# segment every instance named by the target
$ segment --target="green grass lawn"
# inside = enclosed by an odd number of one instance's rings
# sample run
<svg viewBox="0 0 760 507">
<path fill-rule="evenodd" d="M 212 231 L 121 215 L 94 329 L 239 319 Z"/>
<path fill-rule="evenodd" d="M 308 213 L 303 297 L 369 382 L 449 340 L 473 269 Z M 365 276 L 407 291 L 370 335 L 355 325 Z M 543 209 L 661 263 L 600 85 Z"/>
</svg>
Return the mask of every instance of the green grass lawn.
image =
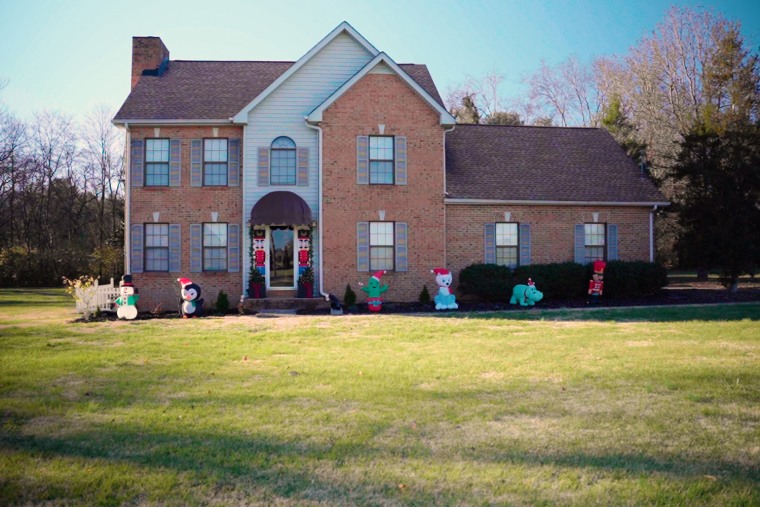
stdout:
<svg viewBox="0 0 760 507">
<path fill-rule="evenodd" d="M 538 311 L 442 316 L 240 317 L 73 324 L 73 306 L 61 291 L 0 290 L 0 504 L 257 505 L 621 505 L 760 505 L 760 304 L 680 308 Z"/>
</svg>

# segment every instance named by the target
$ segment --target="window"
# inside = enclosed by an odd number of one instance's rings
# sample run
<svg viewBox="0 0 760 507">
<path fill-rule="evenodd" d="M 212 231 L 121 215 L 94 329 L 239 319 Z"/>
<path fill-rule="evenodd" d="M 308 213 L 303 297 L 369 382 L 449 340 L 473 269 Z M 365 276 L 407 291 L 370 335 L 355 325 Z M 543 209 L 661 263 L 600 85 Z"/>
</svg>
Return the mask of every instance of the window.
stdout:
<svg viewBox="0 0 760 507">
<path fill-rule="evenodd" d="M 369 136 L 369 184 L 394 184 L 394 138 L 390 136 Z"/>
<path fill-rule="evenodd" d="M 496 263 L 503 266 L 514 267 L 519 264 L 519 246 L 518 223 L 496 223 Z"/>
<path fill-rule="evenodd" d="M 605 260 L 606 254 L 606 224 L 600 223 L 584 223 L 585 249 L 585 262 L 588 263 L 598 260 Z"/>
<path fill-rule="evenodd" d="M 169 186 L 169 139 L 146 139 L 145 146 L 145 186 Z"/>
<path fill-rule="evenodd" d="M 163 271 L 165 272 L 169 270 L 169 224 L 160 224 L 152 223 L 150 224 L 145 224 L 145 247 L 144 251 L 145 261 L 145 271 Z"/>
<path fill-rule="evenodd" d="M 270 185 L 296 185 L 296 146 L 293 140 L 287 137 L 282 136 L 275 139 L 271 145 L 270 180 Z"/>
<path fill-rule="evenodd" d="M 370 222 L 369 226 L 370 232 L 370 271 L 383 270 L 394 270 L 394 222 Z"/>
<path fill-rule="evenodd" d="M 203 223 L 203 271 L 227 271 L 227 223 Z"/>
<path fill-rule="evenodd" d="M 227 139 L 218 139 L 204 139 L 203 160 L 203 186 L 227 186 L 227 174 L 228 170 L 227 165 L 228 158 Z"/>
</svg>

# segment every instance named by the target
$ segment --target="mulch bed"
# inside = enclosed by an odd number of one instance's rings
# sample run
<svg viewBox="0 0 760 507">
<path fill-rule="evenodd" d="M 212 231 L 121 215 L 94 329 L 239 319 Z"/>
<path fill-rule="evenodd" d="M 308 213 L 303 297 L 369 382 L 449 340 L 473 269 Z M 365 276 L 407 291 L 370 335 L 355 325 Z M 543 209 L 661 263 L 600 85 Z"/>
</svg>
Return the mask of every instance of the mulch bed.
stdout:
<svg viewBox="0 0 760 507">
<path fill-rule="evenodd" d="M 737 292 L 731 293 L 715 282 L 694 282 L 673 284 L 649 296 L 633 298 L 602 298 L 598 307 L 612 308 L 618 307 L 675 305 L 710 304 L 749 302 L 760 302 L 760 280 L 745 283 Z M 459 309 L 445 313 L 509 311 L 532 309 L 588 308 L 585 298 L 567 299 L 550 299 L 541 301 L 533 307 L 524 307 L 517 305 L 510 305 L 507 298 L 502 302 L 485 302 L 462 300 L 458 301 Z M 383 304 L 382 314 L 427 313 L 435 311 L 433 304 L 424 305 L 417 303 L 398 303 L 388 302 Z M 136 320 L 165 319 L 177 319 L 181 317 L 178 312 L 163 312 L 159 313 L 141 312 Z M 115 313 L 104 313 L 97 317 L 92 317 L 89 322 L 102 322 L 118 320 Z M 252 314 L 241 314 L 233 308 L 227 315 L 208 311 L 203 317 L 248 316 Z M 366 304 L 359 304 L 345 313 L 354 314 L 370 314 Z M 303 310 L 298 312 L 299 315 L 330 315 L 330 310 L 307 311 Z M 73 322 L 85 322 L 80 317 Z"/>
<path fill-rule="evenodd" d="M 600 304 L 593 307 L 620 307 L 674 305 L 710 304 L 746 302 L 760 302 L 760 288 L 751 288 L 741 289 L 735 293 L 729 293 L 726 289 L 688 288 L 665 288 L 652 295 L 643 297 L 629 298 L 622 297 L 612 298 L 601 298 Z M 509 304 L 508 299 L 503 302 L 458 301 L 459 307 L 455 312 L 485 312 L 536 309 L 589 308 L 585 298 L 555 299 L 543 300 L 532 307 L 526 307 Z M 384 303 L 382 309 L 382 313 L 414 313 L 435 311 L 433 304 L 425 305 L 417 303 Z M 356 314 L 370 314 L 366 305 L 357 305 L 356 310 L 350 312 Z M 329 311 L 324 310 L 307 313 L 316 315 L 329 313 Z"/>
</svg>

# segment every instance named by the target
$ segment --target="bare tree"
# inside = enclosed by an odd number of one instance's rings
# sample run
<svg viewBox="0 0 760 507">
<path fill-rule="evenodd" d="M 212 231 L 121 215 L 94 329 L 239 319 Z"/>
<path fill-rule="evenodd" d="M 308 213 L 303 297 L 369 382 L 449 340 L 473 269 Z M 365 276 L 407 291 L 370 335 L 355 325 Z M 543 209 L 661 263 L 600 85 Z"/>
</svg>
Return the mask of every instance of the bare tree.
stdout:
<svg viewBox="0 0 760 507">
<path fill-rule="evenodd" d="M 535 117 L 556 119 L 561 126 L 598 126 L 599 122 L 598 116 L 600 105 L 597 91 L 593 84 L 593 75 L 590 68 L 580 63 L 575 57 L 571 57 L 552 68 L 542 59 L 539 69 L 524 80 L 529 89 L 529 98 L 533 105 L 534 111 L 541 111 Z"/>
</svg>

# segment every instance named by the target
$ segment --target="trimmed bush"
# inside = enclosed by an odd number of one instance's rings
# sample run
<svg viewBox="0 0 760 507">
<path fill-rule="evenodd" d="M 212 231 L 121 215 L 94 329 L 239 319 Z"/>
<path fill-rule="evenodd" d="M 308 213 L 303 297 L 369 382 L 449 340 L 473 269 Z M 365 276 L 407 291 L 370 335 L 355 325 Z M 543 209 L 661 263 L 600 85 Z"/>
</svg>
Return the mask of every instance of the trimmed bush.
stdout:
<svg viewBox="0 0 760 507">
<path fill-rule="evenodd" d="M 532 279 L 538 290 L 544 293 L 544 300 L 555 298 L 561 299 L 583 297 L 587 294 L 588 284 L 590 277 L 587 273 L 587 267 L 573 262 L 564 263 L 534 264 L 515 268 L 512 286 L 527 283 L 528 278 Z M 605 296 L 606 294 L 606 282 L 605 284 Z"/>
<path fill-rule="evenodd" d="M 426 285 L 423 285 L 423 288 L 419 296 L 419 303 L 424 304 L 422 305 L 427 305 L 431 303 L 431 297 L 429 293 Z"/>
<path fill-rule="evenodd" d="M 350 308 L 356 305 L 357 296 L 349 284 L 347 284 L 344 295 L 343 301 L 345 307 Z"/>
<path fill-rule="evenodd" d="M 475 295 L 485 300 L 494 301 L 502 301 L 510 298 L 512 287 L 512 281 L 511 270 L 507 267 L 494 264 L 472 264 L 461 271 L 459 275 L 459 280 L 458 289 L 464 294 Z"/>
<path fill-rule="evenodd" d="M 609 261 L 604 274 L 604 297 L 638 297 L 650 295 L 667 285 L 667 270 L 659 264 L 640 261 Z M 587 270 L 587 275 L 590 280 L 593 269 L 589 266 Z"/>
<path fill-rule="evenodd" d="M 460 282 L 458 287 L 463 294 L 471 294 L 490 301 L 502 301 L 509 299 L 513 286 L 519 284 L 526 284 L 528 279 L 532 279 L 539 291 L 544 292 L 544 299 L 565 299 L 586 297 L 593 271 L 592 264 L 583 265 L 572 262 L 537 264 L 516 267 L 510 276 L 510 268 L 491 264 L 473 264 L 462 270 L 459 277 Z M 606 267 L 604 277 L 604 297 L 640 297 L 650 295 L 667 285 L 667 270 L 659 264 L 640 261 L 609 261 Z"/>
<path fill-rule="evenodd" d="M 221 314 L 225 314 L 229 311 L 230 305 L 229 300 L 227 295 L 224 291 L 220 291 L 216 300 L 215 304 L 215 308 L 217 312 Z"/>
</svg>

